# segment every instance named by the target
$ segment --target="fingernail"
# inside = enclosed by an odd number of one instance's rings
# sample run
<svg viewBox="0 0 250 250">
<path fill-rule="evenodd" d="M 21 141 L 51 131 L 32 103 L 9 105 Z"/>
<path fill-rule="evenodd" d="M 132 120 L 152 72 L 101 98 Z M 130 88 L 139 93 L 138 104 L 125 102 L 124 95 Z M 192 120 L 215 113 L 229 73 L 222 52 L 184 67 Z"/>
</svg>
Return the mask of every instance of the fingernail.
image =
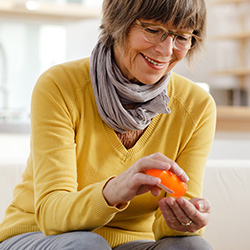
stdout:
<svg viewBox="0 0 250 250">
<path fill-rule="evenodd" d="M 204 210 L 205 212 L 205 206 L 203 202 L 198 202 L 199 207 L 199 211 L 203 212 Z"/>
<path fill-rule="evenodd" d="M 184 178 L 187 183 L 189 181 L 189 177 L 186 175 L 184 175 Z"/>
<path fill-rule="evenodd" d="M 185 182 L 188 182 L 189 180 L 189 178 L 184 172 L 183 170 L 182 175 L 182 176 Z"/>
<path fill-rule="evenodd" d="M 182 197 L 181 197 L 177 199 L 178 203 L 181 205 L 185 204 L 184 203 L 184 201 Z"/>
<path fill-rule="evenodd" d="M 183 171 L 184 175 L 184 178 L 187 183 L 189 180 L 189 178 L 187 174 Z"/>
<path fill-rule="evenodd" d="M 168 199 L 167 202 L 169 206 L 174 206 L 174 200 L 170 199 Z"/>
<path fill-rule="evenodd" d="M 154 180 L 155 185 L 159 185 L 161 183 L 161 179 L 157 177 L 152 177 L 153 182 Z"/>
<path fill-rule="evenodd" d="M 162 162 L 160 163 L 162 167 L 163 167 L 167 170 L 170 169 L 171 165 L 170 164 L 165 162 Z"/>
<path fill-rule="evenodd" d="M 156 155 L 155 154 L 154 152 L 153 154 L 149 155 L 148 158 L 152 158 Z"/>
<path fill-rule="evenodd" d="M 186 182 L 190 181 L 189 180 L 189 178 L 186 173 L 182 170 L 181 171 L 179 175 L 180 176 L 182 176 L 183 180 Z"/>
</svg>

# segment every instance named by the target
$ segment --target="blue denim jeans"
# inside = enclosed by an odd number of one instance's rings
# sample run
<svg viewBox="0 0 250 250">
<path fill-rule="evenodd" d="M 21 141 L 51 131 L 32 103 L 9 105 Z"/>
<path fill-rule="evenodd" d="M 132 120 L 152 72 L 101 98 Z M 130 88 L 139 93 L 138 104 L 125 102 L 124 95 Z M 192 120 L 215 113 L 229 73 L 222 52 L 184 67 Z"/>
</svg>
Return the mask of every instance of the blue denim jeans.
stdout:
<svg viewBox="0 0 250 250">
<path fill-rule="evenodd" d="M 35 232 L 27 233 L 15 236 L 10 238 L 6 240 L 0 244 L 0 249 L 3 250 L 81 250 L 111 250 L 111 248 L 107 241 L 102 237 L 96 233 L 83 231 L 77 231 L 73 232 L 70 232 L 57 235 L 46 236 L 41 232 Z M 203 239 L 197 236 L 190 236 L 186 237 L 167 237 L 156 242 L 155 241 L 143 240 L 134 241 L 126 243 L 114 248 L 113 250 L 182 250 L 212 250 L 210 244 Z"/>
</svg>

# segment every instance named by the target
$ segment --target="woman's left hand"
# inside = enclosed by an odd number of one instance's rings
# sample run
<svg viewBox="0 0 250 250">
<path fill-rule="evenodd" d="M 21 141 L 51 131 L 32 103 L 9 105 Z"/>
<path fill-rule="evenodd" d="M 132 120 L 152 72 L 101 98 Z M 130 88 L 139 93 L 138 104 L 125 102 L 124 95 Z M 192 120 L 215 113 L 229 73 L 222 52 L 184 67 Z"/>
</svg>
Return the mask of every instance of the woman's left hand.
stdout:
<svg viewBox="0 0 250 250">
<path fill-rule="evenodd" d="M 208 223 L 211 208 L 211 204 L 208 200 L 200 198 L 195 198 L 188 200 L 182 197 L 175 199 L 172 196 L 167 198 L 162 198 L 159 202 L 159 206 L 162 212 L 164 218 L 167 224 L 171 229 L 184 232 L 189 232 L 193 233 L 198 230 L 207 225 Z"/>
</svg>

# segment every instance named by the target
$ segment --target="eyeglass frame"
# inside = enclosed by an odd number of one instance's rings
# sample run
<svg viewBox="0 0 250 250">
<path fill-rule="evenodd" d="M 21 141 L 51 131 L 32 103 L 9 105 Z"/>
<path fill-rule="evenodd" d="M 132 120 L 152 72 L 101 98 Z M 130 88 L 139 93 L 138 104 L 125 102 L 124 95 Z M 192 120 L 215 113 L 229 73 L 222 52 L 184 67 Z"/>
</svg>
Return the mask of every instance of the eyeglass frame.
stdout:
<svg viewBox="0 0 250 250">
<path fill-rule="evenodd" d="M 144 35 L 144 39 L 148 42 L 152 44 L 157 44 L 162 42 L 166 40 L 169 35 L 172 36 L 173 36 L 173 40 L 174 46 L 177 50 L 182 50 L 175 46 L 175 41 L 177 37 L 183 35 L 183 34 L 187 34 L 190 35 L 191 41 L 190 47 L 185 49 L 187 50 L 192 49 L 196 45 L 199 40 L 201 40 L 201 37 L 195 34 L 188 32 L 176 32 L 169 30 L 163 26 L 158 24 L 148 23 L 141 22 L 140 20 L 136 19 L 135 23 L 142 27 L 144 32 L 146 32 L 145 28 L 146 29 L 148 27 L 153 26 L 162 28 L 165 32 L 162 36 L 160 41 L 155 43 L 148 40 L 145 36 L 145 33 Z M 165 36 L 163 40 L 162 37 L 164 36 Z M 192 40 L 194 39 L 195 41 Z"/>
</svg>

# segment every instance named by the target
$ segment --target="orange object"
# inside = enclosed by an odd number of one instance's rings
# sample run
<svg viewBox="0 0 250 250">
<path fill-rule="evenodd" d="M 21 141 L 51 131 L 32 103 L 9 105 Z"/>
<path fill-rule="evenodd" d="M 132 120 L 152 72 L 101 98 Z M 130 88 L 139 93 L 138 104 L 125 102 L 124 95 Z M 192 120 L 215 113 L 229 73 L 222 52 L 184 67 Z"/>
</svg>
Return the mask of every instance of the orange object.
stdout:
<svg viewBox="0 0 250 250">
<path fill-rule="evenodd" d="M 150 169 L 148 170 L 147 170 L 146 174 L 156 177 L 160 178 L 161 179 L 161 183 L 159 185 L 162 189 L 171 195 L 175 197 L 180 197 L 182 196 L 186 193 L 187 189 L 187 184 L 184 182 L 180 181 L 178 177 L 173 173 L 170 171 L 166 171 L 155 169 Z"/>
</svg>

